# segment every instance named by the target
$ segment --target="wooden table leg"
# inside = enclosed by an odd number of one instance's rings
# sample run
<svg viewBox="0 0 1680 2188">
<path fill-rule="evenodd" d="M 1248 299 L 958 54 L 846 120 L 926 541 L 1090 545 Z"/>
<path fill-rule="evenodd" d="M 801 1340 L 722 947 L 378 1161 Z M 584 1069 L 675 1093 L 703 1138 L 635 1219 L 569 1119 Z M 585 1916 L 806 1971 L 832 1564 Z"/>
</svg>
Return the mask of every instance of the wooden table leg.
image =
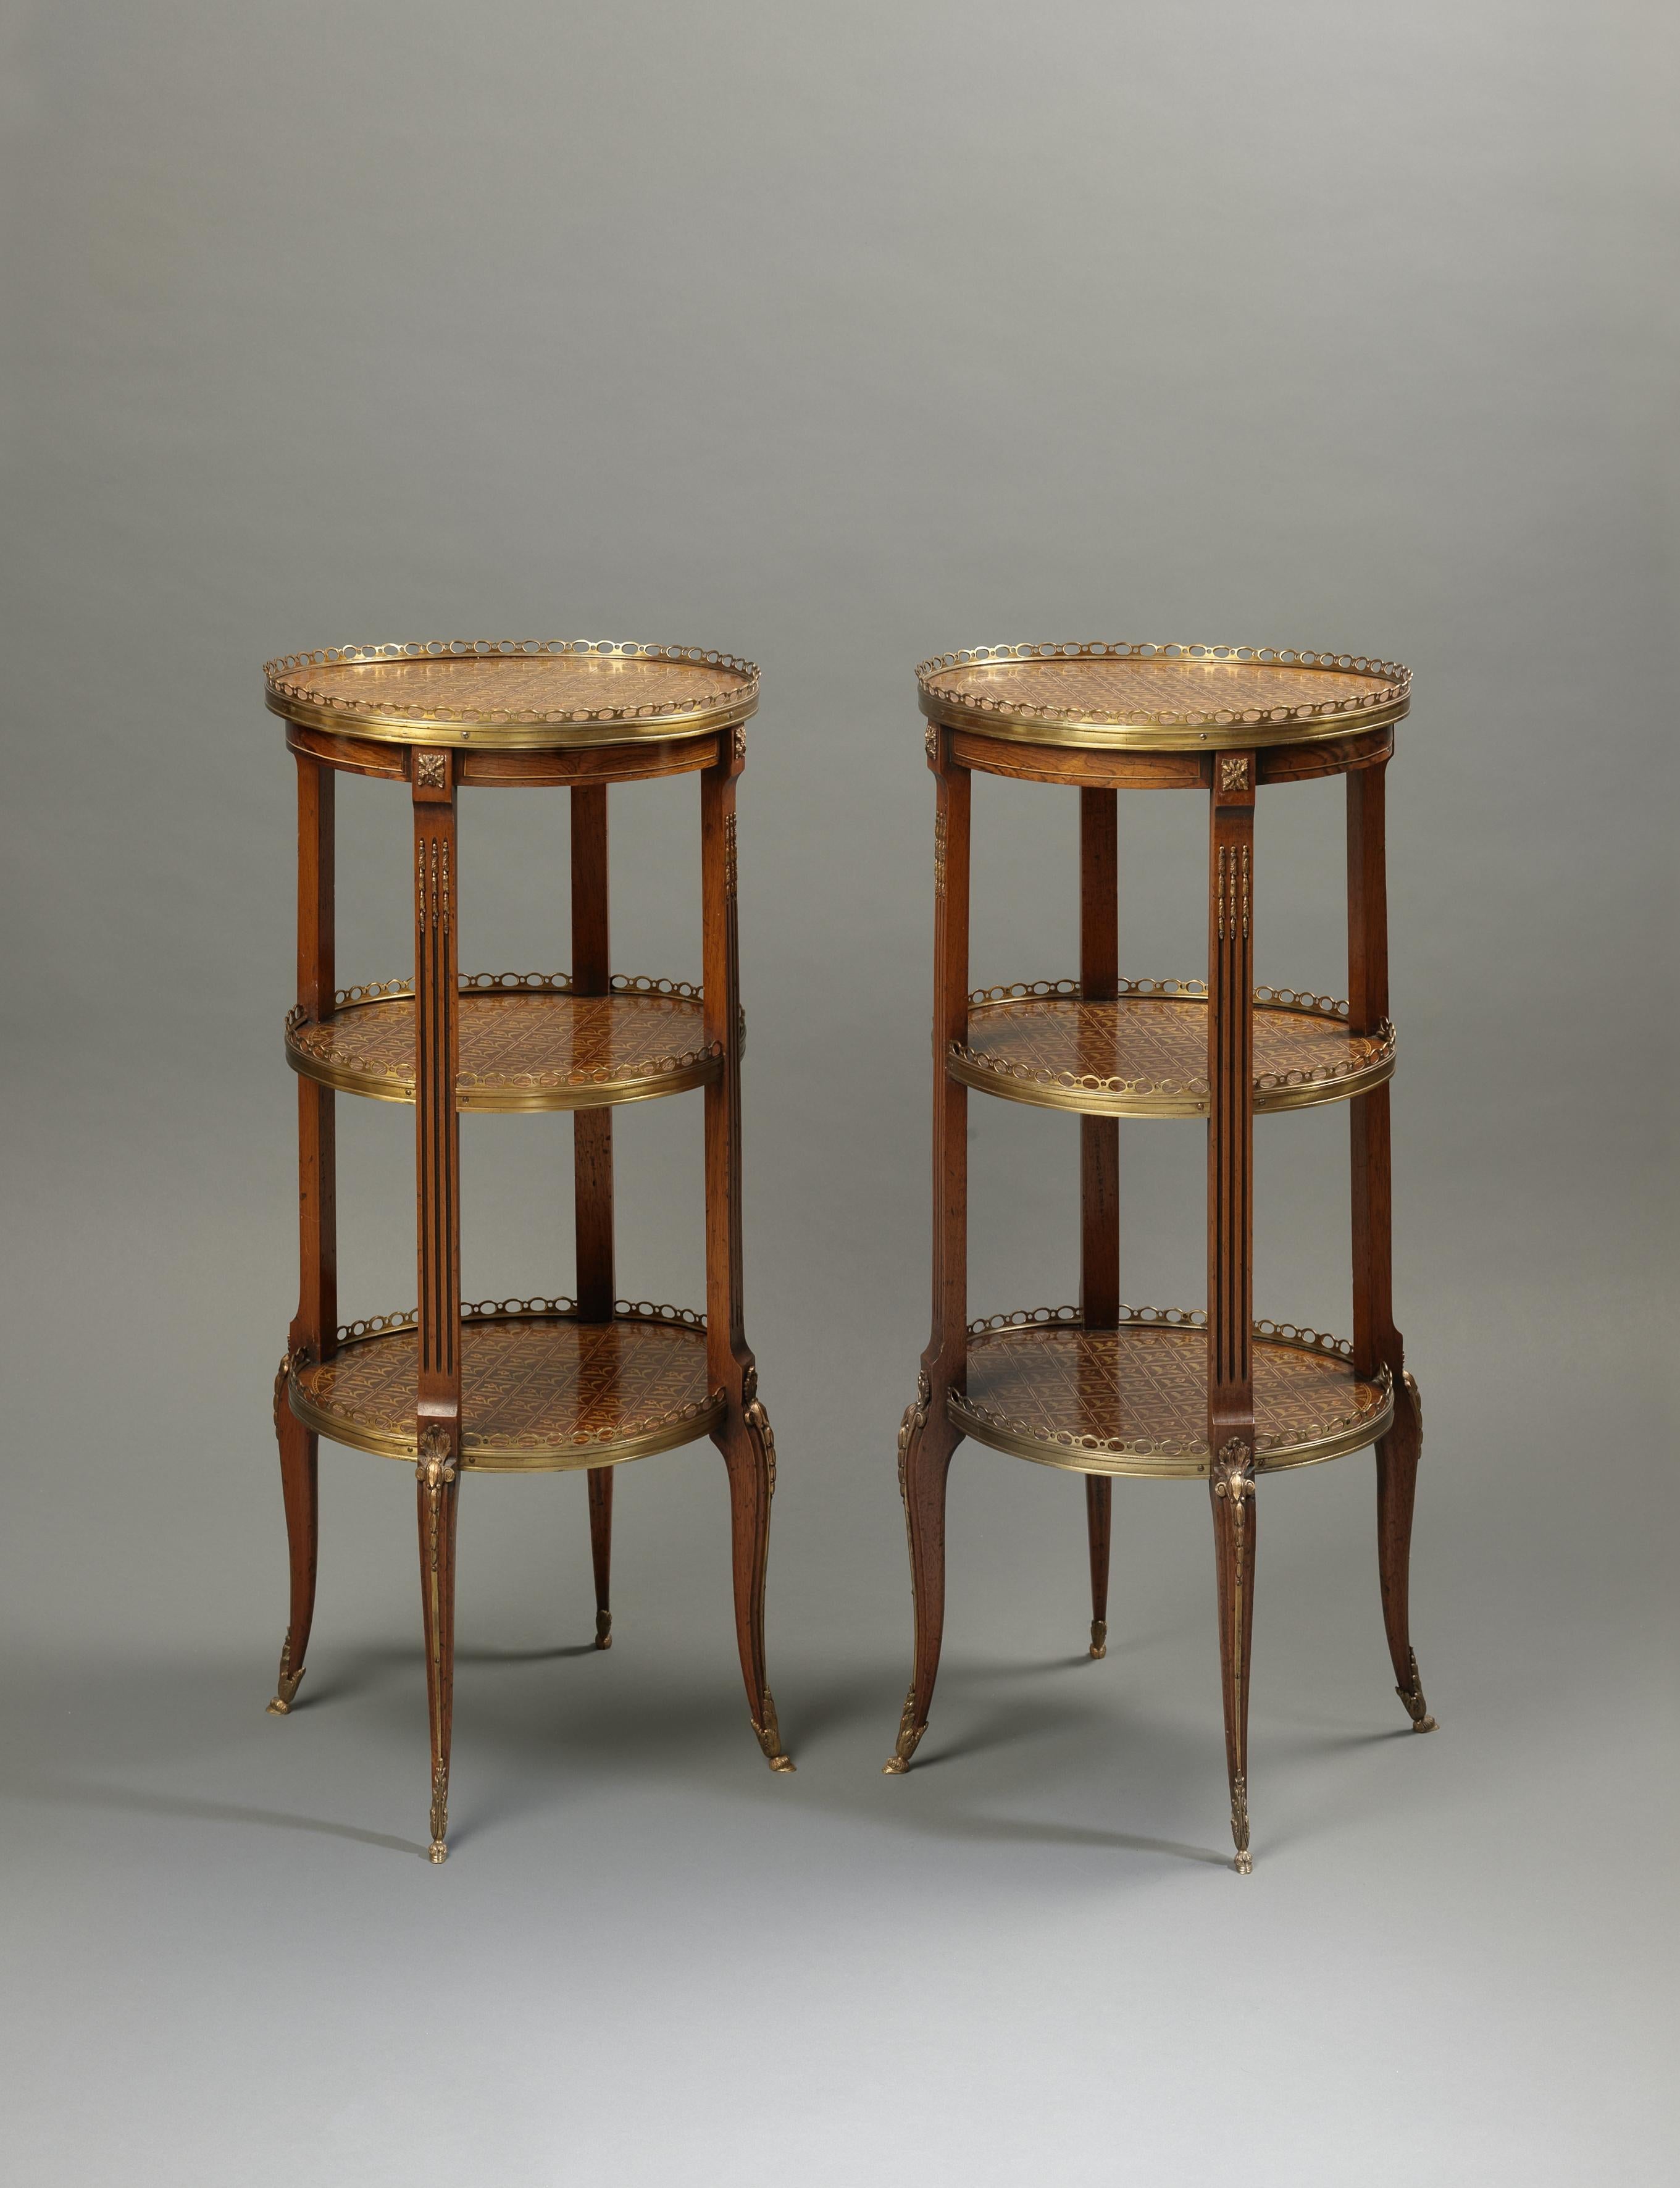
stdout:
<svg viewBox="0 0 1680 2188">
<path fill-rule="evenodd" d="M 331 1089 L 301 1076 L 297 1080 L 299 1139 L 300 1295 L 274 1390 L 274 1412 L 288 1536 L 290 1574 L 289 1618 L 270 1713 L 288 1715 L 304 1674 L 315 1597 L 319 1531 L 319 1440 L 290 1412 L 287 1384 L 294 1365 L 330 1359 L 335 1351 L 337 1329 L 335 1097 Z M 335 992 L 335 775 L 330 767 L 298 754 L 297 1002 L 314 1018 L 331 1013 Z"/>
<path fill-rule="evenodd" d="M 585 1322 L 609 1322 L 614 1315 L 613 1110 L 606 1105 L 573 1110 L 575 1257 L 578 1317 Z M 604 996 L 611 993 L 607 786 L 577 785 L 571 789 L 571 905 L 572 945 L 572 980 L 573 995 Z M 610 1589 L 614 1469 L 603 1467 L 588 1469 L 589 1510 L 595 1597 L 595 1648 L 604 1650 L 612 1645 Z"/>
<path fill-rule="evenodd" d="M 1362 1376 L 1375 1376 L 1387 1367 L 1393 1381 L 1394 1415 L 1391 1428 L 1376 1446 L 1379 1567 L 1384 1624 L 1400 1698 L 1418 1732 L 1433 1731 L 1437 1724 L 1425 1701 L 1409 1633 L 1409 1555 L 1417 1470 L 1421 1451 L 1421 1407 L 1415 1381 L 1405 1369 L 1402 1339 L 1393 1321 L 1391 1263 L 1391 1167 L 1389 1084 L 1385 1082 L 1350 1104 L 1355 1368 Z M 1355 1033 L 1373 1030 L 1389 1012 L 1385 857 L 1385 763 L 1349 771 L 1347 780 L 1350 1028 Z"/>
<path fill-rule="evenodd" d="M 704 1093 L 708 1358 L 709 1383 L 725 1396 L 726 1413 L 713 1435 L 725 1460 L 731 1497 L 733 1574 L 738 1647 L 753 1728 L 771 1770 L 786 1773 L 795 1768 L 782 1746 L 774 1700 L 768 1684 L 764 1635 L 765 1587 L 770 1511 L 775 1481 L 775 1441 L 765 1409 L 757 1395 L 757 1368 L 744 1336 L 736 781 L 745 762 L 745 732 L 737 726 L 721 759 L 701 771 L 704 1029 L 707 1040 L 722 1050 L 723 1069 Z"/>
<path fill-rule="evenodd" d="M 886 1774 L 903 1774 L 925 1731 L 941 1650 L 944 1613 L 945 1501 L 950 1460 L 961 1439 L 948 1419 L 947 1394 L 965 1385 L 967 1344 L 967 1089 L 947 1074 L 944 1057 L 950 1040 L 967 1038 L 971 774 L 950 758 L 946 732 L 930 725 L 925 740 L 937 790 L 934 850 L 933 1171 L 933 1328 L 921 1364 L 916 1397 L 904 1415 L 898 1438 L 899 1489 L 905 1505 L 913 1586 L 915 1626 L 914 1670 L 893 1754 L 883 1767 Z"/>
<path fill-rule="evenodd" d="M 1119 1119 L 1086 1116 L 1080 1119 L 1081 1217 L 1081 1321 L 1086 1329 L 1114 1328 L 1119 1315 Z M 1080 788 L 1080 988 L 1084 1001 L 1113 1001 L 1118 995 L 1118 794 L 1114 790 Z M 1113 1483 L 1107 1475 L 1088 1475 L 1085 1479 L 1091 1593 L 1091 1657 L 1105 1657 Z M 1110 1433 L 1122 1433 L 1117 1422 Z"/>
<path fill-rule="evenodd" d="M 454 1552 L 460 1452 L 459 1153 L 456 1086 L 458 1060 L 458 877 L 455 791 L 451 750 L 415 747 L 411 753 L 414 861 L 417 1182 L 419 1305 L 416 1475 L 432 1761 L 430 1858 L 445 1860 L 453 1689 Z"/>
<path fill-rule="evenodd" d="M 1209 1078 L 1211 1097 L 1208 1142 L 1208 1433 L 1216 1552 L 1221 1667 L 1235 1867 L 1243 1874 L 1252 1869 L 1247 1792 L 1247 1742 L 1255 1542 L 1255 1449 L 1252 1373 L 1253 1098 L 1253 993 L 1252 882 L 1255 765 L 1253 753 L 1223 753 L 1215 757 L 1211 806 L 1209 922 Z"/>
</svg>

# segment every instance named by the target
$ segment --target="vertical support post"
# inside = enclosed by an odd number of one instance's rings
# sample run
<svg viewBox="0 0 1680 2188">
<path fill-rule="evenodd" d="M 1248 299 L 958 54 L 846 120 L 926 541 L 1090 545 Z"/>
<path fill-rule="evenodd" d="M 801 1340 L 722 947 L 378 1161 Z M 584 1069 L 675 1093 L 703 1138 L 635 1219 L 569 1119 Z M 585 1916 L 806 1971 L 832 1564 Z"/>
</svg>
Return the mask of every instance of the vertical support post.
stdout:
<svg viewBox="0 0 1680 2188">
<path fill-rule="evenodd" d="M 419 1313 L 418 1439 L 421 1452 L 459 1457 L 459 1148 L 457 1106 L 458 1023 L 456 802 L 452 752 L 415 747 L 412 755 L 415 939 L 416 1114 Z"/>
<path fill-rule="evenodd" d="M 775 1485 L 775 1442 L 744 1333 L 737 839 L 735 786 L 745 763 L 746 730 L 739 724 L 720 735 L 718 758 L 701 771 L 703 1024 L 706 1042 L 720 1056 L 719 1075 L 706 1086 L 704 1121 L 708 1379 L 724 1396 L 725 1413 L 713 1436 L 724 1457 L 731 1496 L 732 1548 L 737 1643 L 753 1728 L 771 1770 L 784 1773 L 794 1768 L 782 1745 L 774 1700 L 768 1684 L 764 1636 L 764 1604 L 770 1508 Z"/>
<path fill-rule="evenodd" d="M 1251 1869 L 1246 1757 L 1255 1538 L 1255 1446 L 1252 1371 L 1253 1102 L 1253 877 L 1255 759 L 1252 751 L 1212 754 L 1209 916 L 1208 1330 L 1208 1435 L 1217 1565 L 1221 1649 L 1232 1832 L 1238 1872 Z"/>
<path fill-rule="evenodd" d="M 960 1437 L 950 1427 L 946 1402 L 948 1392 L 965 1387 L 967 1356 L 967 1089 L 949 1074 L 945 1059 L 951 1042 L 967 1040 L 968 1020 L 971 774 L 951 758 L 945 730 L 931 722 L 926 730 L 926 754 L 936 783 L 934 847 L 934 1003 L 933 1017 L 933 1308 L 930 1339 L 922 1358 L 916 1396 L 903 1417 L 898 1437 L 899 1480 L 905 1512 L 912 1575 L 915 1621 L 914 1669 L 894 1752 L 883 1767 L 886 1774 L 903 1774 L 925 1731 L 942 1645 L 944 1590 L 944 1526 L 948 1466 Z"/>
<path fill-rule="evenodd" d="M 453 1687 L 454 1549 L 460 1452 L 459 1153 L 456 1087 L 458 1063 L 458 883 L 455 784 L 451 749 L 415 747 L 411 751 L 415 936 L 416 1123 L 419 1304 L 416 1477 L 432 1759 L 430 1858 L 437 1864 L 445 1860 Z"/>
<path fill-rule="evenodd" d="M 612 1320 L 616 1294 L 613 1192 L 613 1118 L 610 1105 L 573 1110 L 575 1264 L 578 1317 L 583 1322 L 605 1323 Z M 572 990 L 576 997 L 605 997 L 611 990 L 607 785 L 575 784 L 570 791 L 571 840 Z M 600 1650 L 612 1645 L 610 1584 L 614 1469 L 604 1467 L 588 1469 L 589 1502 L 595 1599 L 595 1647 Z"/>
<path fill-rule="evenodd" d="M 610 1105 L 574 1109 L 574 1199 L 578 1301 L 580 1320 L 596 1322 L 611 1321 L 616 1294 L 613 1218 L 612 1111 Z M 605 784 L 576 785 L 571 790 L 572 993 L 581 997 L 602 997 L 610 993 L 607 787 Z"/>
<path fill-rule="evenodd" d="M 289 1350 L 296 1358 L 301 1350 L 318 1362 L 330 1358 L 335 1351 L 337 1322 L 335 1091 L 299 1074 L 300 1299 L 289 1337 Z M 330 766 L 300 752 L 296 756 L 298 797 L 298 866 L 296 1001 L 313 1020 L 331 1015 L 335 993 L 335 774 Z"/>
<path fill-rule="evenodd" d="M 933 1325 L 922 1364 L 931 1381 L 946 1390 L 965 1388 L 967 1300 L 967 1088 L 946 1069 L 949 1047 L 968 1039 L 971 774 L 950 758 L 943 731 L 935 730 L 929 754 L 937 789 L 933 871 L 935 894 L 933 1058 Z"/>
<path fill-rule="evenodd" d="M 1354 1367 L 1360 1376 L 1374 1378 L 1386 1369 L 1392 1379 L 1395 1418 L 1377 1447 L 1379 1567 L 1385 1627 L 1399 1696 L 1418 1732 L 1436 1728 L 1426 1703 L 1409 1634 L 1409 1554 L 1418 1465 L 1421 1452 L 1421 1409 L 1416 1383 L 1405 1368 L 1403 1343 L 1393 1317 L 1391 1242 L 1392 1206 L 1390 1085 L 1386 1082 L 1355 1098 L 1350 1107 Z M 1373 1032 L 1388 1018 L 1390 1009 L 1385 859 L 1385 760 L 1348 771 L 1347 781 L 1349 983 L 1350 1030 Z"/>
<path fill-rule="evenodd" d="M 270 1713 L 288 1715 L 303 1675 L 316 1590 L 319 1534 L 319 1440 L 291 1413 L 288 1392 L 290 1374 L 297 1365 L 330 1359 L 336 1350 L 335 1098 L 332 1089 L 300 1074 L 297 1079 L 300 1299 L 275 1385 L 273 1406 L 288 1535 L 290 1578 L 289 1618 Z M 330 1016 L 335 1001 L 335 774 L 330 766 L 302 753 L 297 753 L 296 1002 L 312 1020 Z"/>
<path fill-rule="evenodd" d="M 1089 1331 L 1116 1328 L 1119 1311 L 1119 1118 L 1086 1116 L 1080 1119 L 1081 1217 L 1080 1307 L 1082 1325 Z M 1113 789 L 1081 787 L 1080 795 L 1080 993 L 1085 1002 L 1114 1002 L 1118 995 L 1118 793 Z M 1107 1475 L 1087 1475 L 1085 1480 L 1091 1588 L 1091 1656 L 1105 1656 L 1113 1483 Z"/>
<path fill-rule="evenodd" d="M 1372 1377 L 1388 1366 L 1398 1379 L 1402 1363 L 1393 1319 L 1391 1272 L 1391 1182 L 1388 1082 L 1350 1103 L 1354 1360 L 1356 1373 Z M 1388 1018 L 1390 1006 L 1386 903 L 1384 763 L 1347 774 L 1349 999 L 1350 1033 L 1372 1033 Z"/>
</svg>

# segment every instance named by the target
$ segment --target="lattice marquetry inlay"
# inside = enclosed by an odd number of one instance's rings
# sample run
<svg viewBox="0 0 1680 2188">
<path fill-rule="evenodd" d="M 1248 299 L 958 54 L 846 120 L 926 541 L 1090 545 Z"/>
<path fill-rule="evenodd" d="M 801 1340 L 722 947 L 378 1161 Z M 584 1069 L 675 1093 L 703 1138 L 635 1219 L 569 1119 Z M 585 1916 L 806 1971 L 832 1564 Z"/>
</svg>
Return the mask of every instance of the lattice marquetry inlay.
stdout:
<svg viewBox="0 0 1680 2188">
<path fill-rule="evenodd" d="M 1085 723 L 1192 725 L 1208 722 L 1249 721 L 1266 724 L 1376 708 L 1405 697 L 1410 673 L 1398 664 L 1360 657 L 1273 650 L 1186 646 L 1173 647 L 1116 642 L 972 648 L 922 663 L 917 675 L 924 693 L 962 708 Z"/>
<path fill-rule="evenodd" d="M 753 664 L 712 650 L 582 641 L 515 641 L 501 640 L 348 646 L 286 657 L 264 664 L 265 680 L 273 697 L 341 714 L 352 730 L 358 719 L 436 722 L 454 725 L 539 725 L 672 715 L 736 705 L 756 692 L 758 673 Z"/>
<path fill-rule="evenodd" d="M 1204 982 L 1124 982 L 1131 991 L 1112 1001 L 1082 1001 L 1075 982 L 1035 984 L 1044 993 L 985 992 L 971 1004 L 968 1043 L 952 1052 L 976 1069 L 995 1075 L 1010 1089 L 1033 1087 L 1056 1092 L 1203 1102 L 1208 1098 L 1208 1009 Z M 1261 988 L 1253 1017 L 1256 1100 L 1355 1078 L 1393 1061 L 1395 1041 L 1391 1026 L 1371 1034 L 1353 1033 L 1336 999 Z"/>
<path fill-rule="evenodd" d="M 569 1317 L 532 1316 L 504 1319 L 468 1318 L 460 1326 L 463 1456 L 469 1465 L 479 1456 L 538 1457 L 620 1445 L 704 1417 L 710 1409 L 704 1328 L 675 1320 L 620 1318 L 609 1324 L 583 1323 Z M 418 1334 L 410 1326 L 347 1344 L 334 1360 L 296 1370 L 296 1385 L 320 1413 L 387 1441 L 414 1442 Z"/>
<path fill-rule="evenodd" d="M 464 985 L 459 999 L 459 1087 L 464 1092 L 612 1086 L 688 1072 L 716 1053 L 705 1039 L 702 995 L 682 983 L 639 982 L 620 975 L 614 993 L 603 996 L 574 996 L 561 976 L 533 976 L 505 987 Z M 380 1001 L 355 1001 L 321 1022 L 294 1014 L 288 1028 L 288 1046 L 297 1060 L 384 1083 L 411 1096 L 415 1080 L 414 1003 L 403 984 Z"/>
<path fill-rule="evenodd" d="M 1118 1329 L 1088 1331 L 1071 1317 L 978 1331 L 969 1338 L 966 1393 L 952 1408 L 1022 1437 L 1069 1449 L 1193 1458 L 1206 1458 L 1207 1339 L 1205 1328 L 1182 1322 L 1122 1322 Z M 1359 1379 L 1342 1349 L 1322 1339 L 1310 1348 L 1256 1334 L 1253 1353 L 1256 1444 L 1260 1454 L 1344 1435 L 1385 1413 L 1390 1398 L 1388 1381 Z"/>
</svg>

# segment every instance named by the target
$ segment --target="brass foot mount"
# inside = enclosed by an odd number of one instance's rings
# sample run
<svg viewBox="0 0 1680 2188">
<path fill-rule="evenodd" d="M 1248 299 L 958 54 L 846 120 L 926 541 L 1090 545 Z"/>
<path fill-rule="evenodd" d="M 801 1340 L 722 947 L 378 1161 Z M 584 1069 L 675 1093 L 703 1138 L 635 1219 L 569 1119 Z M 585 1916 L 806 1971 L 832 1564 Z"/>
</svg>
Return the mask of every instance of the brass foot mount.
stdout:
<svg viewBox="0 0 1680 2188">
<path fill-rule="evenodd" d="M 280 1716 L 290 1713 L 305 1671 L 301 1666 L 296 1672 L 290 1671 L 290 1637 L 289 1633 L 282 1652 L 275 1695 L 267 1705 L 267 1712 Z"/>
<path fill-rule="evenodd" d="M 1234 1872 L 1242 1875 L 1251 1874 L 1253 1867 L 1245 1773 L 1234 1774 L 1232 1782 L 1231 1825 L 1235 1849 L 1233 1864 Z"/>
<path fill-rule="evenodd" d="M 612 1615 L 610 1610 L 597 1610 L 594 1647 L 599 1650 L 605 1650 L 612 1646 Z"/>
<path fill-rule="evenodd" d="M 430 1862 L 434 1864 L 441 1864 L 448 1858 L 448 1841 L 441 1837 L 431 1841 L 428 1850 Z"/>
<path fill-rule="evenodd" d="M 763 1695 L 763 1717 L 753 1719 L 753 1728 L 770 1769 L 778 1774 L 793 1774 L 796 1766 L 782 1747 L 774 1699 L 766 1689 Z"/>
<path fill-rule="evenodd" d="M 1095 1660 L 1106 1658 L 1108 1627 L 1104 1620 L 1093 1620 L 1091 1626 L 1090 1657 Z"/>
<path fill-rule="evenodd" d="M 1429 1711 L 1423 1692 L 1415 1653 L 1408 1649 L 1408 1684 L 1396 1686 L 1395 1691 L 1411 1718 L 1412 1731 L 1418 1733 L 1427 1733 L 1438 1728 L 1437 1720 Z"/>
<path fill-rule="evenodd" d="M 916 1694 L 913 1687 L 907 1695 L 901 1717 L 894 1752 L 882 1767 L 882 1774 L 896 1775 L 906 1773 L 910 1761 L 926 1730 L 925 1722 L 919 1726 L 915 1723 Z"/>
</svg>

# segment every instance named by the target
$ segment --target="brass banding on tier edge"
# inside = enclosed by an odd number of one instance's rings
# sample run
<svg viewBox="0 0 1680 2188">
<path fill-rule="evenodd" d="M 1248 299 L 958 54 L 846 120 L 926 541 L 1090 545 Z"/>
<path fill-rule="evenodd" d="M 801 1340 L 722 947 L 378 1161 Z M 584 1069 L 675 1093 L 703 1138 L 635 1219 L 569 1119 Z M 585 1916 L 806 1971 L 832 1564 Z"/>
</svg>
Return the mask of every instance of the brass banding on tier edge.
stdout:
<svg viewBox="0 0 1680 2188">
<path fill-rule="evenodd" d="M 617 1106 L 668 1095 L 714 1081 L 723 1070 L 723 1050 L 704 1038 L 702 990 L 685 983 L 614 974 L 606 996 L 576 996 L 566 974 L 499 974 L 461 977 L 456 1107 L 462 1111 L 512 1112 Z M 339 990 L 330 1018 L 313 1018 L 300 1006 L 285 1021 L 286 1059 L 299 1074 L 365 1098 L 411 1105 L 414 1099 L 413 982 L 401 978 Z M 649 1053 L 652 1040 L 668 1024 L 677 1040 L 665 1052 Z M 577 1052 L 591 1046 L 604 1063 L 579 1065 Z M 533 1011 L 521 1024 L 521 1001 L 563 1008 Z M 574 1068 L 547 1068 L 559 1049 Z M 738 1021 L 738 1037 L 744 1053 L 744 1013 Z M 578 1029 L 589 1019 L 587 1039 Z"/>
<path fill-rule="evenodd" d="M 1204 980 L 1119 980 L 1119 995 L 1085 1003 L 1078 981 L 1038 982 L 979 990 L 969 997 L 969 1042 L 949 1045 L 945 1067 L 953 1080 L 1003 1099 L 1089 1114 L 1185 1117 L 1209 1114 L 1211 1097 L 1205 1073 L 1207 988 Z M 1395 1063 L 1395 1031 L 1386 1020 L 1368 1034 L 1350 1033 L 1348 1003 L 1332 997 L 1261 986 L 1254 990 L 1255 1048 L 1254 1107 L 1257 1113 L 1283 1111 L 1352 1098 L 1392 1077 Z M 1129 1076 L 1064 1067 L 1082 1061 L 1121 1061 L 1124 1039 L 1139 1069 Z"/>
<path fill-rule="evenodd" d="M 1200 1311 L 1121 1306 L 1117 1327 L 1087 1333 L 1073 1305 L 992 1318 L 969 1328 L 966 1390 L 947 1393 L 947 1418 L 961 1433 L 994 1448 L 1046 1465 L 1093 1475 L 1205 1480 L 1212 1464 L 1206 1437 L 1206 1317 Z M 1377 1441 L 1393 1418 L 1392 1381 L 1385 1367 L 1369 1378 L 1355 1375 L 1347 1342 L 1292 1324 L 1258 1321 L 1253 1326 L 1258 1472 L 1278 1471 L 1328 1461 Z M 987 1348 L 1003 1345 L 1015 1352 L 998 1402 L 989 1402 Z M 1127 1390 L 1117 1386 L 1121 1345 L 1136 1356 Z M 1111 1432 L 1123 1410 L 1132 1416 L 1130 1434 Z"/>
<path fill-rule="evenodd" d="M 283 657 L 264 664 L 265 702 L 269 710 L 296 724 L 397 743 L 529 750 L 692 737 L 742 722 L 757 711 L 758 674 L 755 664 L 715 650 L 603 641 L 433 640 L 339 646 Z"/>
<path fill-rule="evenodd" d="M 1114 641 L 976 646 L 939 656 L 920 665 L 917 673 L 922 712 L 936 723 L 1019 742 L 1096 749 L 1165 752 L 1250 748 L 1330 740 L 1399 720 L 1409 709 L 1410 672 L 1400 664 L 1359 656 L 1291 649 Z"/>
<path fill-rule="evenodd" d="M 462 1420 L 460 1466 L 464 1470 L 527 1471 L 594 1469 L 667 1451 L 708 1435 L 725 1417 L 725 1393 L 708 1388 L 703 1316 L 645 1301 L 618 1301 L 611 1323 L 582 1322 L 571 1299 L 465 1302 L 461 1308 Z M 369 1318 L 340 1329 L 335 1356 L 326 1362 L 293 1359 L 286 1385 L 290 1410 L 307 1428 L 351 1447 L 414 1463 L 417 1454 L 414 1389 L 417 1317 L 406 1312 Z"/>
</svg>

